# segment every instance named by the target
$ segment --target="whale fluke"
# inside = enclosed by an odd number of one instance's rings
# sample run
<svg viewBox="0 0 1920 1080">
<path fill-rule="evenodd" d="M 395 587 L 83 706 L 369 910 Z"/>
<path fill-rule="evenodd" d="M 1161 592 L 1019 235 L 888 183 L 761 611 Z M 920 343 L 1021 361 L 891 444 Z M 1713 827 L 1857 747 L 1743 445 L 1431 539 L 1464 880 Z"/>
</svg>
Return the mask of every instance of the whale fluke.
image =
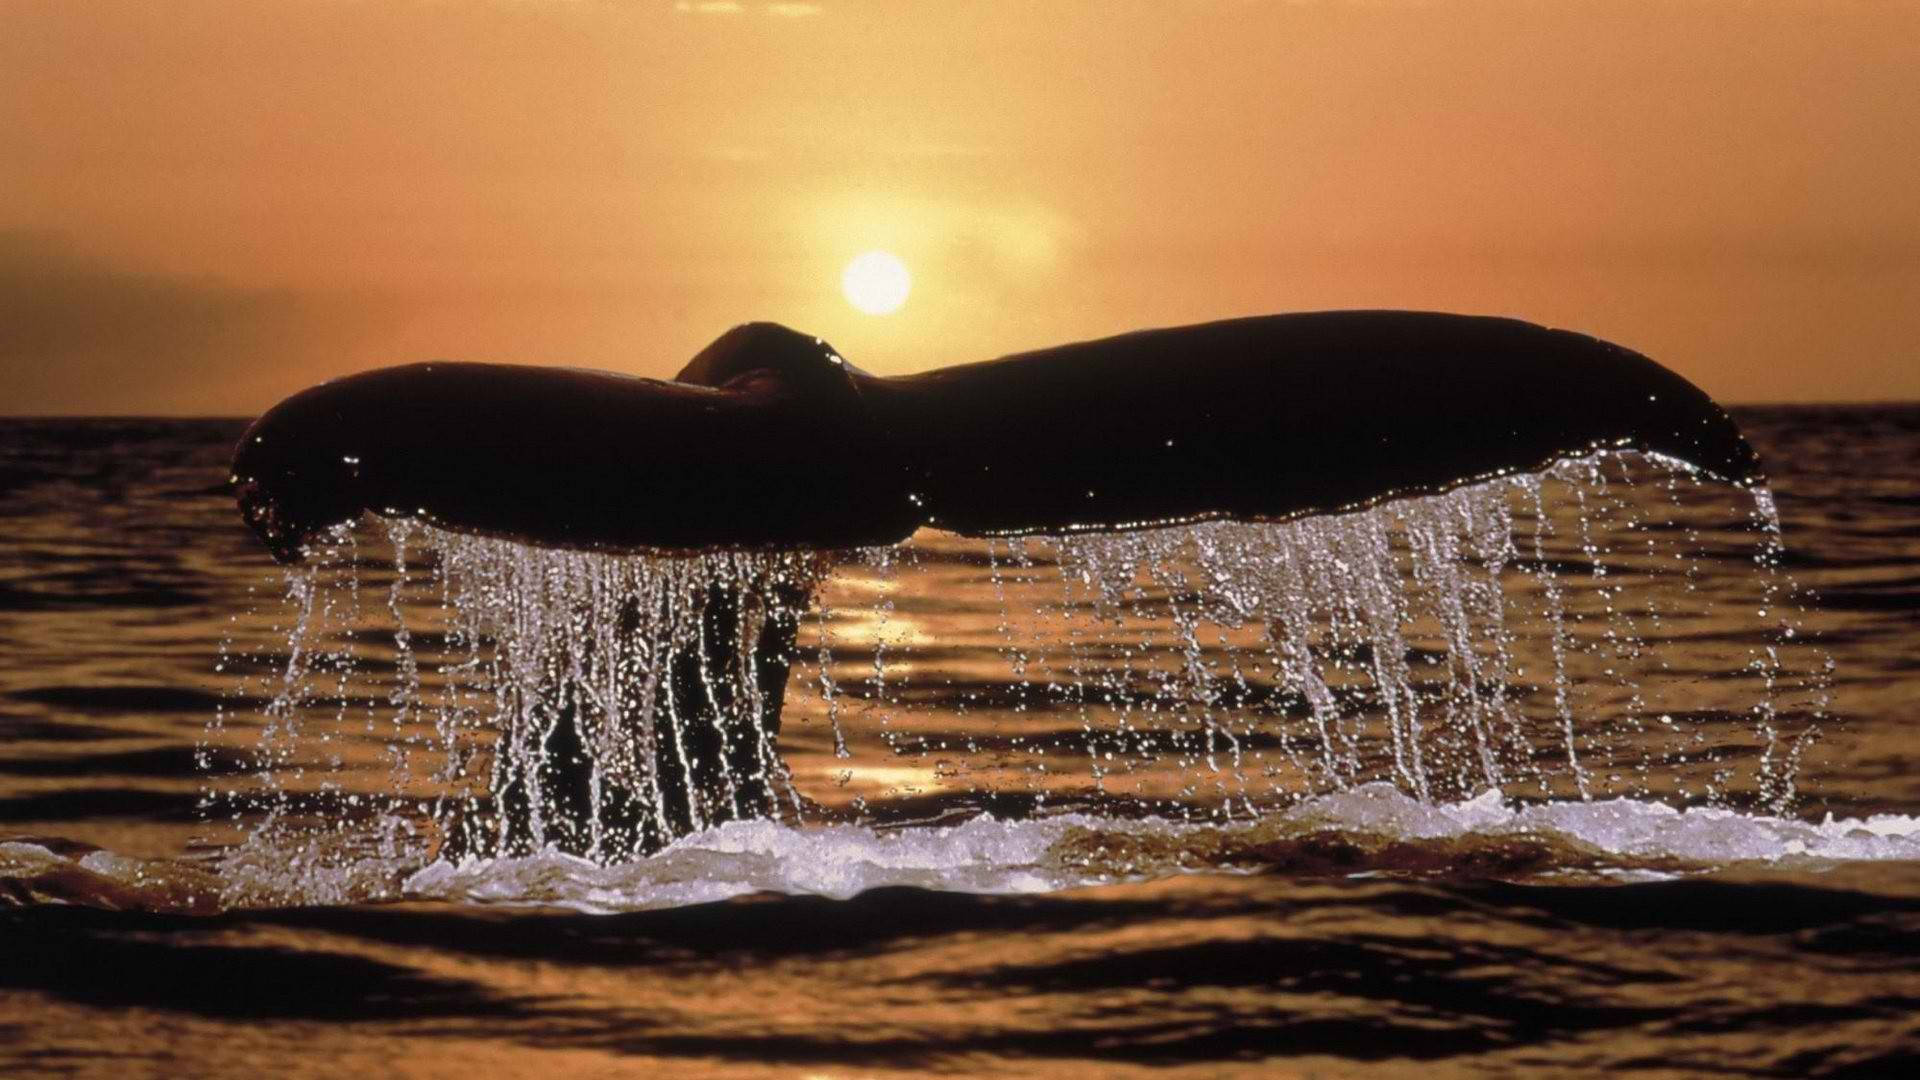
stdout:
<svg viewBox="0 0 1920 1080">
<path fill-rule="evenodd" d="M 296 562 L 316 534 L 368 511 L 547 546 L 603 550 L 834 549 L 898 542 L 925 524 L 972 535 L 1120 529 L 1210 518 L 1269 520 L 1337 511 L 1547 465 L 1558 458 L 1612 447 L 1666 455 L 1733 484 L 1762 480 L 1759 460 L 1725 412 L 1690 383 L 1638 353 L 1591 337 L 1508 319 L 1419 312 L 1353 311 L 1275 315 L 1140 332 L 894 378 L 859 371 L 821 340 L 767 322 L 736 326 L 669 380 L 546 367 L 430 362 L 349 375 L 291 396 L 254 422 L 234 454 L 233 483 L 245 518 L 279 560 Z"/>
<path fill-rule="evenodd" d="M 242 436 L 232 476 L 243 515 L 280 561 L 299 562 L 316 535 L 368 512 L 547 548 L 669 552 L 832 550 L 898 542 L 926 524 L 969 535 L 1126 529 L 1215 518 L 1280 520 L 1436 491 L 1602 449 L 1634 449 L 1678 459 L 1733 484 L 1758 483 L 1760 463 L 1727 414 L 1691 384 L 1641 355 L 1590 337 L 1504 319 L 1406 312 L 1335 312 L 1270 316 L 1143 332 L 889 379 L 859 371 L 822 341 L 770 323 L 747 324 L 725 333 L 669 381 L 557 368 L 436 362 L 365 372 L 309 389 L 270 409 Z M 487 850 L 523 852 L 549 842 L 576 853 L 597 853 L 610 827 L 647 852 L 711 824 L 780 812 L 779 717 L 799 627 L 827 558 L 776 556 L 718 559 L 785 570 L 709 572 L 706 559 L 672 563 L 684 586 L 627 595 L 583 643 L 585 667 L 612 669 L 641 656 L 630 691 L 583 697 L 569 668 L 535 665 L 516 693 L 541 722 L 503 728 L 489 795 L 499 823 Z M 616 732 L 647 748 L 640 770 L 599 770 L 593 750 Z"/>
</svg>

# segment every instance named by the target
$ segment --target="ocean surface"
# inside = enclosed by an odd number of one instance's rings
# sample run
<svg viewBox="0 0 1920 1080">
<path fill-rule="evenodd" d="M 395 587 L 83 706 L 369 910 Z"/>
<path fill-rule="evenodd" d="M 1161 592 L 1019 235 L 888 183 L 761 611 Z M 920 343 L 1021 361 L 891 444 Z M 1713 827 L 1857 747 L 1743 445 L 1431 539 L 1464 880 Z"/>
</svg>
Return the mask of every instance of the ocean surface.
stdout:
<svg viewBox="0 0 1920 1080">
<path fill-rule="evenodd" d="M 1735 414 L 1769 467 L 1783 551 L 1747 493 L 1605 459 L 1403 511 L 1372 565 L 1351 545 L 1387 518 L 1101 546 L 918 537 L 907 550 L 850 557 L 832 571 L 802 632 L 778 746 L 786 801 L 780 819 L 720 824 L 647 856 L 461 848 L 463 820 L 487 821 L 489 732 L 433 550 L 371 523 L 346 539 L 330 566 L 290 585 L 242 526 L 223 485 L 239 421 L 0 419 L 0 1076 L 1402 1076 L 1914 1076 L 1920 1065 L 1920 406 L 1749 408 Z M 1391 649 L 1335 595 L 1370 570 L 1402 574 L 1419 599 Z M 1288 553 L 1305 569 L 1249 601 L 1223 565 L 1250 574 Z M 1298 625 L 1221 623 L 1223 610 L 1301 612 Z M 1444 546 L 1494 524 L 1513 542 Z"/>
</svg>

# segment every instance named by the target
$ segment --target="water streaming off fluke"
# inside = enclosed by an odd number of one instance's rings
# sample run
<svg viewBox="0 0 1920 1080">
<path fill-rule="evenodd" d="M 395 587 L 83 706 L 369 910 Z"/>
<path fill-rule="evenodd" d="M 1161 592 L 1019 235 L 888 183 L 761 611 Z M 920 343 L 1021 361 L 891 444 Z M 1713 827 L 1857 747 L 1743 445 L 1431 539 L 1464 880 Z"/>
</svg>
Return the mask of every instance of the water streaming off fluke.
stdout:
<svg viewBox="0 0 1920 1080">
<path fill-rule="evenodd" d="M 844 876 L 904 845 L 960 844 L 921 869 L 955 888 L 1016 889 L 1159 871 L 1186 863 L 1162 850 L 1182 829 L 1226 829 L 1244 839 L 1349 793 L 1409 800 L 1402 815 L 1494 807 L 1525 832 L 1570 803 L 1782 814 L 1827 703 L 1825 655 L 1797 635 L 1795 599 L 1766 495 L 1693 477 L 1682 463 L 1612 451 L 1339 515 L 971 541 L 929 531 L 898 547 L 834 553 L 711 553 L 676 557 L 557 550 L 371 518 L 288 572 L 285 640 L 234 642 L 225 661 L 269 702 L 258 716 L 232 711 L 209 732 L 209 747 L 254 744 L 257 769 L 244 781 L 208 794 L 249 836 L 226 861 L 234 898 L 422 894 L 531 899 L 555 888 L 589 907 Z M 1223 866 L 1290 859 L 1280 845 L 1241 842 Z M 1681 634 L 1699 643 L 1682 665 L 1646 645 Z M 1733 590 L 1701 567 L 1745 560 Z M 958 824 L 983 845 L 939 839 Z"/>
</svg>

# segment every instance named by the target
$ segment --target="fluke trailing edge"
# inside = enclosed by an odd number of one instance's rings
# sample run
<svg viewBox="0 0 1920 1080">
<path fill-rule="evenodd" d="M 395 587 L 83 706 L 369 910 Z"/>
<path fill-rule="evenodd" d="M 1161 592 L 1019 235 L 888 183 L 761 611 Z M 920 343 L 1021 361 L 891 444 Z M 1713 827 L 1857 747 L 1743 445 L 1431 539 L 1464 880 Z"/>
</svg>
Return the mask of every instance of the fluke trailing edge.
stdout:
<svg viewBox="0 0 1920 1080">
<path fill-rule="evenodd" d="M 1337 511 L 1405 494 L 1427 493 L 1599 448 L 1631 448 L 1681 459 L 1730 483 L 1760 481 L 1759 461 L 1726 413 L 1693 385 L 1638 353 L 1591 337 L 1506 319 L 1419 312 L 1359 311 L 1276 315 L 1145 331 L 900 377 L 869 376 L 818 339 L 766 322 L 730 329 L 669 381 L 561 368 L 434 362 L 371 371 L 316 386 L 273 407 L 248 430 L 234 456 L 234 485 L 245 518 L 281 561 L 297 561 L 314 535 L 368 511 L 548 546 L 611 550 L 828 549 L 897 542 L 924 524 L 973 535 L 1120 529 L 1209 518 L 1261 520 Z"/>
</svg>

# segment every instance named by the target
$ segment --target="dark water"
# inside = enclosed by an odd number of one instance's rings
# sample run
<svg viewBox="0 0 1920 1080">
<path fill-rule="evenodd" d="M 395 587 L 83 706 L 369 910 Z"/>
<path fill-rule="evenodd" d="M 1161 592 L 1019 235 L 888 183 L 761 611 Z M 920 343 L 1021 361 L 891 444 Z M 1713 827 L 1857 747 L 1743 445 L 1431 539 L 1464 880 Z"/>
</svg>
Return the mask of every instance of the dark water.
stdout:
<svg viewBox="0 0 1920 1080">
<path fill-rule="evenodd" d="M 1663 699 L 1641 713 L 1599 647 L 1569 669 L 1590 802 L 1548 740 L 1526 781 L 1489 794 L 1465 782 L 1424 806 L 1375 785 L 1261 786 L 1260 819 L 1215 820 L 1234 796 L 1179 747 L 1091 783 L 1079 710 L 1007 670 L 1047 662 L 1045 606 L 1058 587 L 998 552 L 934 536 L 900 569 L 847 568 L 827 589 L 847 759 L 835 755 L 826 706 L 800 669 L 782 746 L 814 821 L 734 831 L 636 865 L 601 868 L 558 857 L 422 870 L 434 850 L 343 846 L 323 865 L 273 866 L 282 895 L 234 887 L 253 864 L 231 857 L 247 826 L 207 792 L 258 789 L 260 718 L 285 641 L 279 581 L 221 489 L 234 422 L 0 421 L 0 903 L 0 1075 L 518 1075 L 557 1070 L 588 1075 L 1406 1075 L 1914 1075 L 1920 1048 L 1920 743 L 1910 729 L 1920 685 L 1920 407 L 1747 409 L 1738 416 L 1773 472 L 1793 578 L 1817 594 L 1800 613 L 1788 676 L 1831 654 L 1831 714 L 1803 746 L 1790 802 L 1748 714 L 1761 677 L 1743 666 L 1774 625 L 1731 492 L 1647 496 L 1705 548 L 1683 605 L 1638 623 L 1638 668 Z M 277 761 L 275 784 L 324 776 L 344 808 L 411 782 L 391 759 L 392 731 L 341 711 L 338 737 L 306 759 Z M 1579 615 L 1610 595 L 1564 543 L 1569 611 L 1597 643 L 1610 622 Z M 1812 725 L 1816 679 L 1791 679 L 1775 724 L 1789 736 Z M 1638 540 L 1603 550 L 1627 598 L 1658 584 L 1631 564 Z M 1537 674 L 1515 693 L 1550 735 L 1552 687 Z M 1118 624 L 1117 640 L 1163 641 L 1146 617 Z M 226 636 L 244 653 L 213 669 Z M 391 649 L 364 670 L 396 671 Z M 870 679 L 876 641 L 889 662 Z"/>
</svg>

